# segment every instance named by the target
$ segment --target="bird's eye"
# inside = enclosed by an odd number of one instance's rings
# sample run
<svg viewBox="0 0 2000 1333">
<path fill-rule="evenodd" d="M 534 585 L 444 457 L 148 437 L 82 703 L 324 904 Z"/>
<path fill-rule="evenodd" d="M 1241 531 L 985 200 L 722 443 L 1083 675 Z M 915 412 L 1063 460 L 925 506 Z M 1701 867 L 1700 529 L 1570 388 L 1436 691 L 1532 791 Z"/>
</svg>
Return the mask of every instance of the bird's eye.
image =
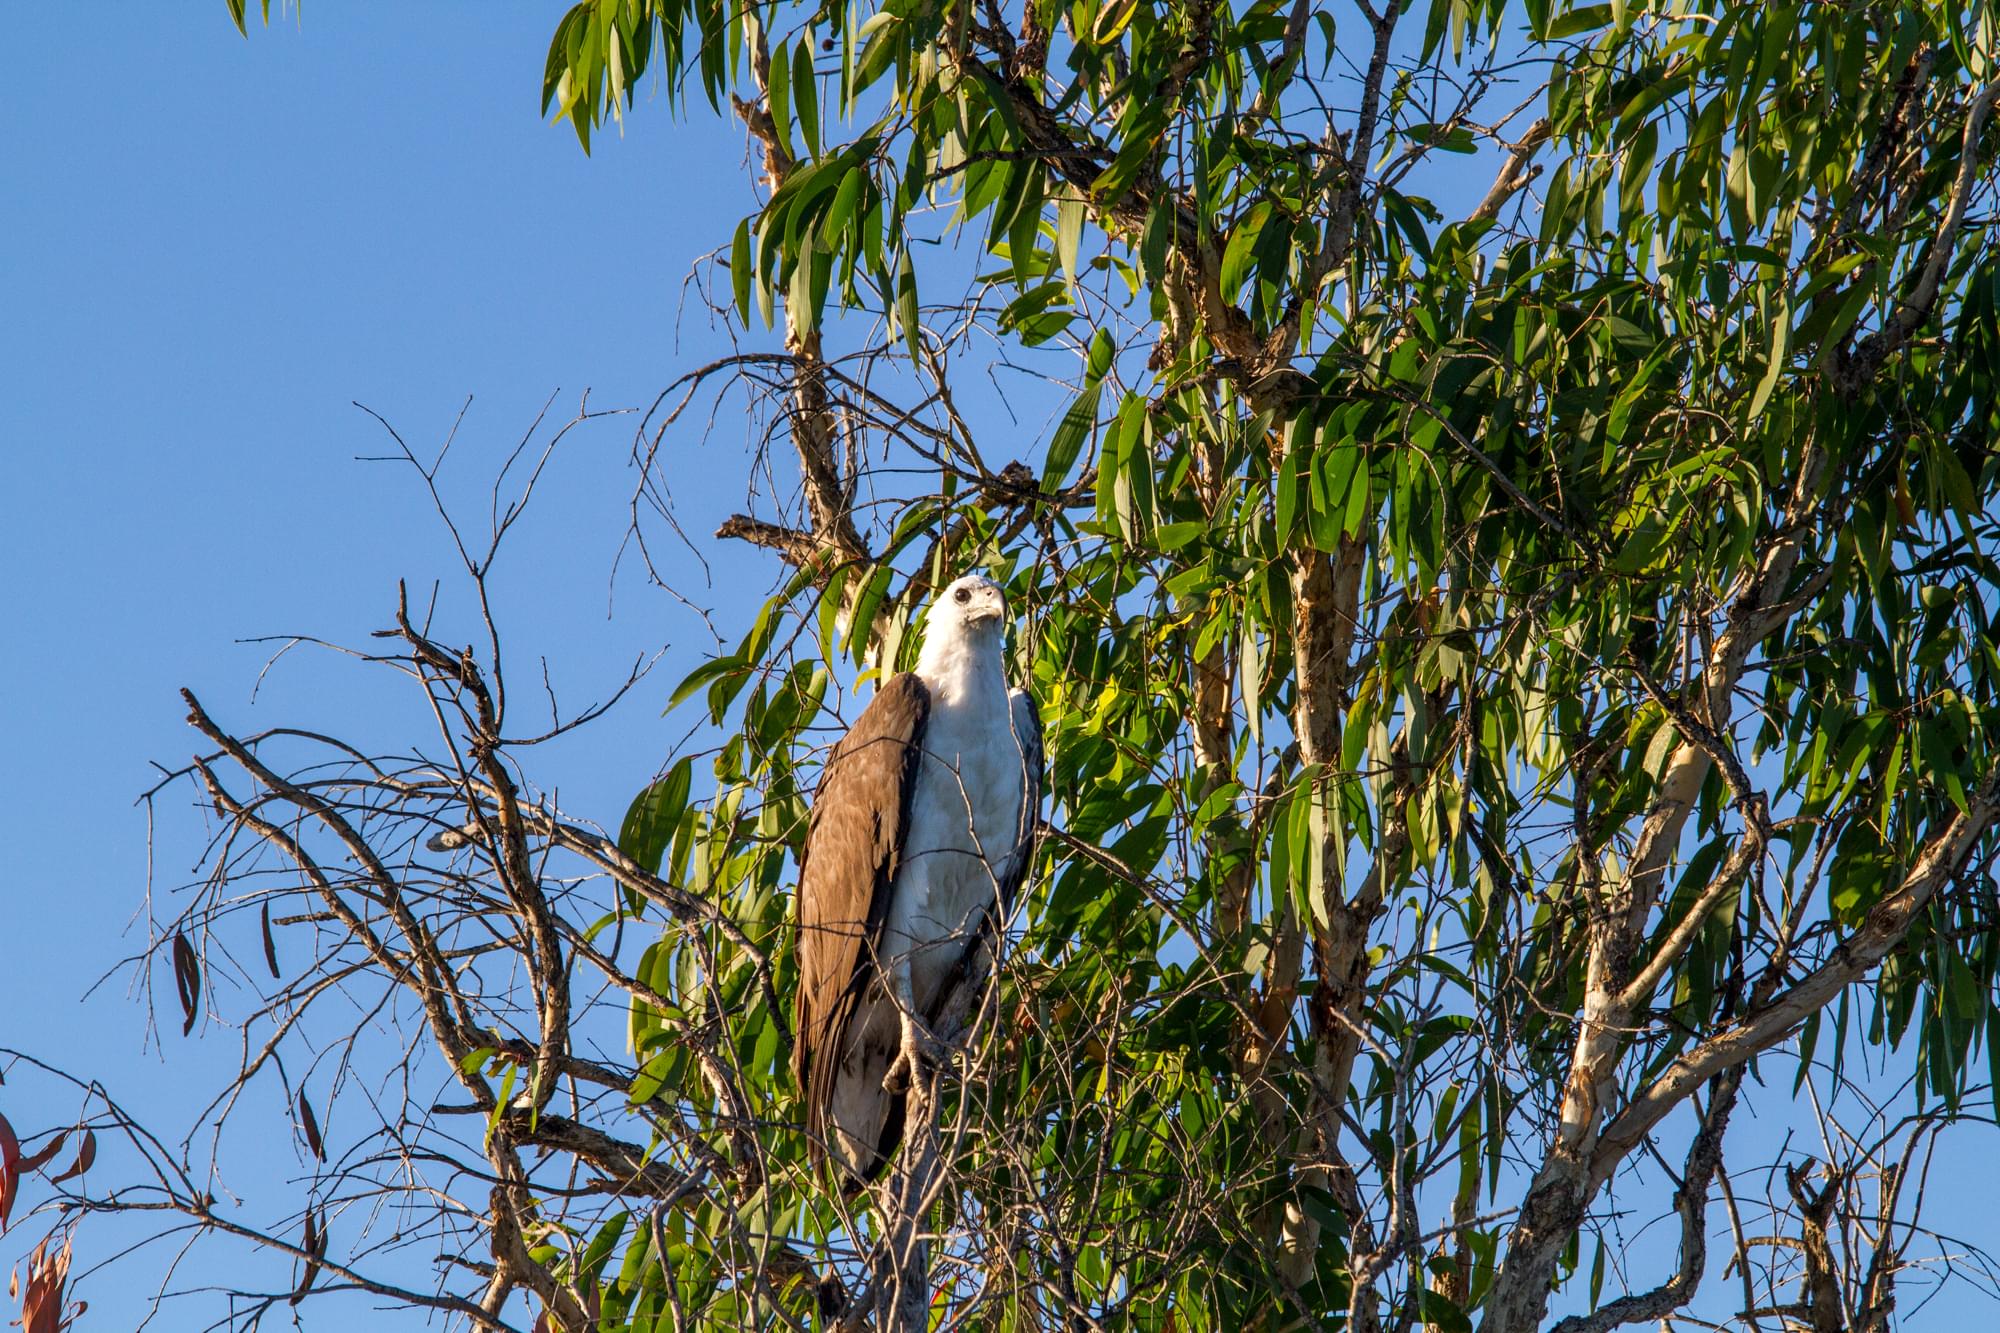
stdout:
<svg viewBox="0 0 2000 1333">
<path fill-rule="evenodd" d="M 971 594 L 969 589 L 962 587 L 954 592 L 955 601 L 960 604 L 964 604 L 970 602 Z"/>
</svg>

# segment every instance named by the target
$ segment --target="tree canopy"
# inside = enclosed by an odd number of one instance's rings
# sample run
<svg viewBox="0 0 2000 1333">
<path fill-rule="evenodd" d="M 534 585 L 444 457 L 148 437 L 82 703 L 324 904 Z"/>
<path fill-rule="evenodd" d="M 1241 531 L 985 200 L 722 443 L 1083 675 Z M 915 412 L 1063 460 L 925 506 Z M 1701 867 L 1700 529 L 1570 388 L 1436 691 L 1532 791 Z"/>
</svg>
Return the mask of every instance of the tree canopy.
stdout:
<svg viewBox="0 0 2000 1333">
<path fill-rule="evenodd" d="M 1991 246 L 2000 17 L 1989 4 L 1311 0 L 900 0 L 847 4 L 584 0 L 556 23 L 542 80 L 543 107 L 594 150 L 626 115 L 733 116 L 753 142 L 758 208 L 717 222 L 701 286 L 742 351 L 676 379 L 638 433 L 636 531 L 656 534 L 695 402 L 738 395 L 767 430 L 782 499 L 719 530 L 770 559 L 777 585 L 729 653 L 684 668 L 671 704 L 705 723 L 638 793 L 614 838 L 558 807 L 509 719 L 498 636 L 461 652 L 403 608 L 382 650 L 438 704 L 439 733 L 383 758 L 319 737 L 243 737 L 189 699 L 210 756 L 187 774 L 228 832 L 162 940 L 193 1021 L 251 894 L 315 914 L 312 969 L 262 982 L 269 1039 L 332 989 L 402 998 L 419 1118 L 382 1117 L 392 1150 L 328 1167 L 289 1237 L 304 1265 L 496 1328 L 530 1310 L 550 1328 L 828 1327 L 861 1323 L 879 1218 L 810 1169 L 788 1067 L 789 893 L 818 765 L 878 674 L 911 661 L 930 590 L 975 567 L 1001 580 L 1018 614 L 1013 672 L 1040 700 L 1049 747 L 1049 828 L 983 1018 L 939 1088 L 944 1170 L 930 1207 L 932 1311 L 948 1327 L 1008 1329 L 1602 1329 L 1700 1311 L 1713 1327 L 1886 1329 L 1920 1255 L 1921 1143 L 1959 1117 L 1990 1117 L 2000 1041 L 1995 981 L 2000 461 L 2000 265 Z M 452 1183 L 423 1226 L 465 1260 L 435 1293 L 370 1275 L 359 1184 L 414 1197 Z M 1033 362 L 1056 384 L 1046 437 L 998 452 L 953 389 L 1000 357 Z M 1891 1068 L 1853 1132 L 1748 1168 L 1731 1156 L 1732 1115 L 1839 1118 L 1842 1097 Z M 1674 1239 L 1625 1267 L 1606 1221 L 1668 1215 Z M 236 1226 L 190 1183 L 160 1197 L 219 1231 Z M 624 1025 L 624 1060 L 585 1051 L 609 1022 Z M 1730 1173 L 1764 1173 L 1754 1220 Z"/>
</svg>

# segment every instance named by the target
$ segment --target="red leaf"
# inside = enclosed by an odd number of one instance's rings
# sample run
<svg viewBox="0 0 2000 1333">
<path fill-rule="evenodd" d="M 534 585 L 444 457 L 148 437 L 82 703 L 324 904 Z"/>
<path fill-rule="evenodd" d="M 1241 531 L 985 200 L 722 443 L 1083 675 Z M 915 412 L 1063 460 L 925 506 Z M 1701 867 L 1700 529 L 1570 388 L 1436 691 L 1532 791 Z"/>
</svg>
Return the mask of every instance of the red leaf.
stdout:
<svg viewBox="0 0 2000 1333">
<path fill-rule="evenodd" d="M 190 1034 L 197 1017 L 201 987 L 200 963 L 194 949 L 184 934 L 176 933 L 173 944 L 173 954 L 177 992 L 184 1014 L 183 1036 Z"/>
<path fill-rule="evenodd" d="M 274 979 L 282 979 L 282 974 L 278 963 L 270 915 L 270 906 L 268 899 L 262 904 L 261 915 L 264 955 L 269 970 Z"/>
<path fill-rule="evenodd" d="M 309 1147 L 318 1160 L 325 1162 L 325 1153 L 321 1134 L 311 1105 L 306 1096 L 305 1091 L 301 1089 L 297 1098 L 304 1136 Z"/>
<path fill-rule="evenodd" d="M 60 1249 L 51 1253 L 48 1248 L 53 1235 L 41 1241 L 30 1257 L 27 1283 L 18 1289 L 22 1305 L 20 1324 L 24 1333 L 60 1333 L 70 1322 L 64 1315 L 64 1289 L 71 1258 L 72 1237 L 66 1237 Z"/>
<path fill-rule="evenodd" d="M 305 1212 L 304 1243 L 303 1248 L 307 1256 L 301 1282 L 289 1298 L 290 1305 L 296 1306 L 309 1292 L 320 1268 L 319 1259 L 324 1255 L 326 1247 L 326 1234 L 320 1229 L 315 1211 L 309 1206 Z"/>
<path fill-rule="evenodd" d="M 51 1141 L 38 1151 L 22 1159 L 18 1169 L 23 1173 L 40 1169 L 56 1156 L 66 1141 L 68 1130 L 57 1134 Z"/>
<path fill-rule="evenodd" d="M 51 1178 L 51 1183 L 58 1183 L 74 1177 L 80 1176 L 87 1171 L 94 1161 L 96 1147 L 94 1131 L 86 1129 L 78 1154 L 73 1164 L 61 1174 Z"/>
<path fill-rule="evenodd" d="M 0 1115 L 0 1232 L 4 1232 L 7 1225 L 18 1181 L 21 1157 L 18 1139 L 4 1115 Z"/>
</svg>

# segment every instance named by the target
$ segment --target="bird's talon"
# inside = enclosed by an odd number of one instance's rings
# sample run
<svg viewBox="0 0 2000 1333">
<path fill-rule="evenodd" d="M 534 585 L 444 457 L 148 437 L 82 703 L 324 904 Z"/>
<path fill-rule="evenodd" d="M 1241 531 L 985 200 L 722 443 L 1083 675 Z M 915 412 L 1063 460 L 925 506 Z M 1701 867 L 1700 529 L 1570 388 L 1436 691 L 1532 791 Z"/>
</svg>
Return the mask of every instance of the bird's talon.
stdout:
<svg viewBox="0 0 2000 1333">
<path fill-rule="evenodd" d="M 904 1022 L 901 1044 L 898 1053 L 884 1075 L 882 1085 L 886 1091 L 899 1092 L 907 1090 L 919 1065 L 934 1069 L 941 1065 L 947 1052 L 943 1043 L 913 1020 Z"/>
</svg>

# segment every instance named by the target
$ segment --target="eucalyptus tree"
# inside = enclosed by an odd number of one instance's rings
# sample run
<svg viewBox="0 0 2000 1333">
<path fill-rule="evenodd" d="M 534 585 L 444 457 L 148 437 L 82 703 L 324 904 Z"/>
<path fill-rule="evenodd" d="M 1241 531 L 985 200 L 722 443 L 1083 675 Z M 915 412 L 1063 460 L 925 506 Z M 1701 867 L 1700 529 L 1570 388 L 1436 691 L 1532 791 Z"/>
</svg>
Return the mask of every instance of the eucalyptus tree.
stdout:
<svg viewBox="0 0 2000 1333">
<path fill-rule="evenodd" d="M 1624 1164 L 1668 1135 L 1682 1144 L 1680 1268 L 1586 1320 L 1600 1326 L 1674 1311 L 1702 1277 L 1706 1205 L 1749 1061 L 1785 1041 L 1803 1063 L 1864 1043 L 1908 1051 L 1924 1098 L 1963 1098 L 1992 1018 L 1991 520 L 1995 272 L 1981 211 L 1991 205 L 1995 16 L 1982 6 L 1430 4 L 1028 4 L 753 7 L 605 2 L 573 8 L 552 43 L 544 100 L 585 142 L 653 68 L 672 107 L 727 101 L 762 149 L 765 200 L 736 230 L 727 264 L 740 323 L 783 323 L 803 506 L 789 524 L 732 523 L 799 570 L 764 616 L 820 624 L 819 658 L 905 652 L 900 631 L 941 568 L 987 562 L 1035 612 L 1021 645 L 1047 706 L 1059 833 L 1024 931 L 1013 987 L 1103 997 L 1075 1013 L 1106 1038 L 1093 1097 L 987 1106 L 1043 1139 L 1027 1170 L 970 1144 L 963 1195 L 986 1218 L 1106 1160 L 1116 1188 L 1093 1173 L 1088 1238 L 1047 1250 L 1039 1280 L 1091 1319 L 1389 1318 L 1453 1306 L 1497 1330 L 1539 1325 L 1593 1208 Z M 1033 470 L 991 467 L 956 421 L 941 360 L 962 324 L 928 312 L 926 242 L 947 237 L 991 256 L 973 292 L 1003 338 L 1076 345 L 1082 383 Z M 872 312 L 929 384 L 897 412 L 852 393 L 893 442 L 907 413 L 947 409 L 912 449 L 937 470 L 929 493 L 892 495 L 872 546 L 855 529 L 856 452 L 820 337 L 826 311 Z M 768 631 L 710 670 L 716 718 L 770 660 Z M 1192 1231 L 1168 1200 L 1252 1186 Z M 1032 1292 L 1037 1260 L 1020 1258 L 1008 1280 Z"/>
<path fill-rule="evenodd" d="M 930 591 L 977 567 L 1025 613 L 1012 651 L 1045 716 L 1050 824 L 986 1007 L 937 1088 L 942 1169 L 924 1211 L 933 1317 L 975 1328 L 1606 1328 L 1697 1313 L 1712 1327 L 1886 1328 L 1924 1245 L 1908 1144 L 1991 1113 L 1996 905 L 1995 432 L 2000 419 L 2000 265 L 1989 246 L 2000 34 L 1991 5 L 1398 0 L 905 0 L 844 4 L 587 0 L 559 17 L 542 81 L 544 106 L 592 149 L 626 115 L 731 116 L 753 144 L 754 212 L 718 221 L 702 287 L 742 351 L 677 379 L 638 434 L 635 528 L 644 547 L 702 400 L 738 395 L 765 426 L 787 499 L 720 528 L 770 561 L 777 591 L 672 697 L 707 728 L 637 793 L 615 839 L 554 806 L 506 728 L 498 646 L 452 650 L 399 610 L 388 653 L 439 705 L 440 735 L 392 761 L 331 748 L 282 768 L 195 704 L 210 750 L 192 774 L 231 832 L 172 940 L 226 936 L 244 899 L 247 848 L 276 859 L 254 892 L 317 898 L 318 962 L 270 988 L 268 1023 L 360 981 L 405 994 L 465 1130 L 384 1120 L 397 1150 L 342 1169 L 414 1195 L 444 1166 L 484 1183 L 424 1222 L 474 1276 L 410 1298 L 498 1327 L 530 1301 L 550 1328 L 854 1326 L 867 1321 L 878 1203 L 811 1171 L 788 1065 L 789 892 L 826 731 L 878 674 L 909 662 Z M 1746 1105 L 1781 1121 L 1857 1082 L 1890 1086 L 1866 1142 L 1745 1164 L 1730 1125 Z M 965 386 L 996 360 L 1064 367 L 1045 438 L 997 452 Z M 327 1249 L 332 1189 L 304 1212 L 304 1268 L 386 1285 Z M 1619 1259 L 1607 1218 L 1668 1216 L 1678 1239 Z M 611 1005 L 628 1027 L 629 1059 L 584 1058 L 574 1040 Z M 1764 1167 L 1772 1236 L 1746 1232 L 1735 1185 Z M 162 1196 L 213 1228 L 235 1226 L 190 1185 Z M 176 944 L 191 1016 L 209 954 Z M 1858 1163 L 1884 1186 L 1865 1218 Z"/>
</svg>

